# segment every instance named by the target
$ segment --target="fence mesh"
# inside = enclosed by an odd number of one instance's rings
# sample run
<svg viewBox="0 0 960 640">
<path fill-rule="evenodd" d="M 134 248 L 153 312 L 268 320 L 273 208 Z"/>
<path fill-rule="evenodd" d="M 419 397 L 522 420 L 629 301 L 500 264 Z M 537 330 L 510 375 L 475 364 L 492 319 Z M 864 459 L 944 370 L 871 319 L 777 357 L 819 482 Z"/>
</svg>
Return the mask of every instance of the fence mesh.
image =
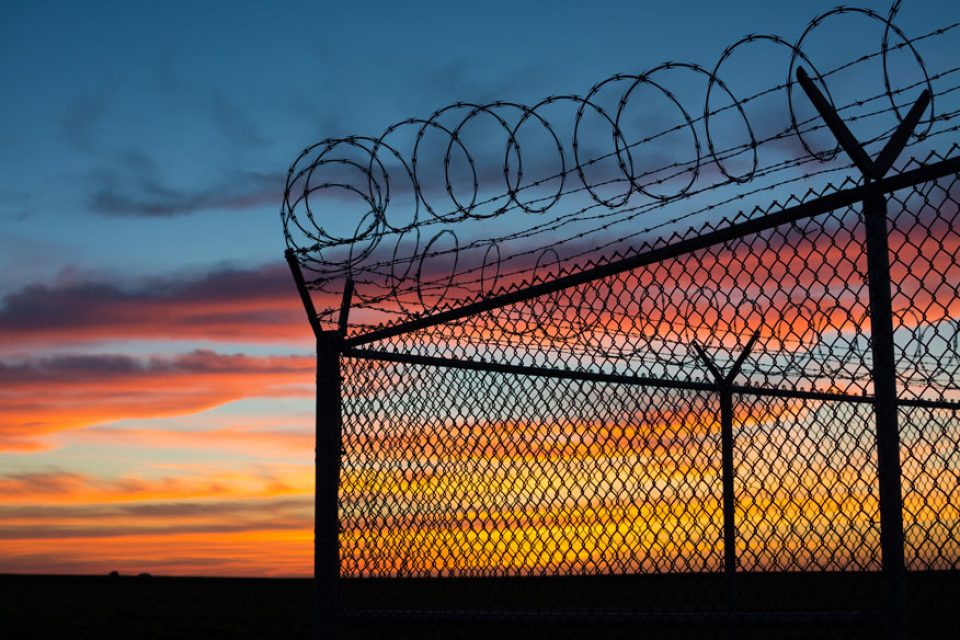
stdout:
<svg viewBox="0 0 960 640">
<path fill-rule="evenodd" d="M 735 443 L 738 548 L 738 569 L 745 571 L 855 571 L 880 569 L 880 527 L 872 406 L 861 404 L 815 401 L 740 395 L 734 400 L 740 409 L 734 423 Z"/>
<path fill-rule="evenodd" d="M 421 322 L 345 350 L 341 358 L 343 402 L 340 525 L 342 577 L 454 577 L 670 575 L 719 576 L 725 571 L 722 394 L 731 397 L 735 587 L 707 580 L 687 586 L 683 602 L 702 610 L 729 608 L 733 588 L 740 608 L 847 608 L 884 606 L 881 584 L 864 579 L 818 593 L 806 583 L 757 581 L 760 575 L 877 575 L 883 565 L 867 263 L 862 206 L 857 203 L 686 250 L 683 242 L 718 230 L 708 226 L 649 249 L 651 259 L 577 284 L 443 321 Z M 960 267 L 956 174 L 889 193 L 889 236 L 900 432 L 906 567 L 911 570 L 960 569 L 960 431 L 957 370 Z M 543 283 L 561 274 L 543 273 Z"/>
<path fill-rule="evenodd" d="M 350 399 L 344 412 L 344 460 L 342 480 L 342 570 L 345 575 L 460 576 L 588 574 L 716 571 L 721 567 L 719 457 L 716 399 L 708 393 L 502 374 L 350 359 L 344 369 Z"/>
</svg>

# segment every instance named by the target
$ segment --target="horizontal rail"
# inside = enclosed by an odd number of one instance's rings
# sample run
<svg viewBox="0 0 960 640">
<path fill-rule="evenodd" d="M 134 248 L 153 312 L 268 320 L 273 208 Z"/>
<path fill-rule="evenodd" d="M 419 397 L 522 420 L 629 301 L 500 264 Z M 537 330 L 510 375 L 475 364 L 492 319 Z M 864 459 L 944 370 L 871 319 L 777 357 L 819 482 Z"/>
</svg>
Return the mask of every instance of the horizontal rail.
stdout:
<svg viewBox="0 0 960 640">
<path fill-rule="evenodd" d="M 361 349 L 348 349 L 343 352 L 344 356 L 362 359 L 394 362 L 418 365 L 538 377 L 657 387 L 701 391 L 718 391 L 720 386 L 713 382 L 681 381 L 647 377 L 532 366 L 506 364 L 494 362 L 471 360 L 457 360 L 439 357 Z"/>
<path fill-rule="evenodd" d="M 688 611 L 670 611 L 600 610 L 573 610 L 469 609 L 453 610 L 391 609 L 349 609 L 340 611 L 338 617 L 342 620 L 356 620 L 461 621 L 566 622 L 670 624 L 688 624 L 711 625 L 719 623 L 749 625 L 784 624 L 876 625 L 879 617 L 875 613 L 854 611 L 764 612 Z"/>
<path fill-rule="evenodd" d="M 724 385 L 716 382 L 673 380 L 662 378 L 523 365 L 508 364 L 478 360 L 458 360 L 434 356 L 353 348 L 344 350 L 342 356 L 354 358 L 426 366 L 537 377 L 574 380 L 693 391 L 718 392 L 726 388 L 735 394 L 826 401 L 838 401 L 869 404 L 874 402 L 873 396 L 742 385 Z M 908 399 L 898 399 L 898 405 L 936 409 L 960 410 L 960 403 L 940 400 Z"/>
<path fill-rule="evenodd" d="M 808 202 L 793 206 L 765 216 L 733 225 L 668 245 L 655 248 L 637 255 L 601 265 L 548 282 L 531 286 L 488 298 L 456 308 L 404 322 L 345 339 L 344 347 L 356 347 L 444 323 L 457 320 L 620 273 L 706 248 L 748 235 L 757 233 L 852 205 L 863 200 L 868 193 L 888 193 L 960 172 L 960 157 L 955 157 L 898 174 L 867 184 L 829 194 Z"/>
</svg>

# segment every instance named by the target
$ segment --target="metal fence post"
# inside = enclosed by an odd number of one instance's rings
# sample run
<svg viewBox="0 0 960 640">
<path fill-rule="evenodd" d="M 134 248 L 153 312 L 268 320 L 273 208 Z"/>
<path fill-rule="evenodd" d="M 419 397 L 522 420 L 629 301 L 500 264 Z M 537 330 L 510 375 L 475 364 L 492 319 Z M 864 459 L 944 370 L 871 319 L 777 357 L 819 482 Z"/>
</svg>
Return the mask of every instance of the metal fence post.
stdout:
<svg viewBox="0 0 960 640">
<path fill-rule="evenodd" d="M 339 574 L 339 480 L 342 444 L 340 360 L 353 287 L 351 279 L 346 282 L 338 330 L 327 331 L 322 328 L 295 252 L 288 248 L 285 255 L 309 322 L 316 338 L 315 477 L 314 530 L 314 574 L 313 633 L 315 640 L 337 638 L 337 626 Z"/>
<path fill-rule="evenodd" d="M 322 331 L 317 334 L 316 405 L 315 497 L 314 527 L 315 531 L 314 568 L 314 636 L 316 640 L 336 638 L 339 574 L 339 520 L 338 503 L 342 440 L 341 425 L 341 383 L 340 360 L 342 338 L 338 331 Z"/>
<path fill-rule="evenodd" d="M 733 394 L 730 384 L 725 384 L 720 393 L 722 488 L 724 559 L 725 604 L 727 611 L 732 612 L 736 607 L 736 534 L 735 515 L 734 472 L 733 403 Z"/>
<path fill-rule="evenodd" d="M 841 146 L 863 175 L 866 188 L 863 201 L 863 213 L 866 240 L 869 302 L 871 321 L 872 371 L 874 394 L 881 536 L 882 572 L 888 593 L 887 612 L 887 638 L 899 640 L 906 637 L 906 606 L 903 517 L 895 351 L 894 346 L 887 220 L 887 204 L 882 191 L 874 183 L 885 176 L 905 147 L 931 100 L 930 91 L 924 90 L 875 158 L 871 159 L 862 146 L 845 125 L 833 107 L 820 92 L 804 69 L 800 66 L 797 70 L 797 80 Z"/>
<path fill-rule="evenodd" d="M 864 198 L 863 211 L 865 225 L 873 366 L 874 400 L 876 431 L 881 536 L 882 570 L 888 592 L 888 638 L 895 639 L 906 638 L 904 537 L 896 372 L 894 347 L 887 223 L 887 204 L 882 194 L 873 193 Z"/>
<path fill-rule="evenodd" d="M 715 379 L 720 389 L 721 465 L 724 560 L 723 564 L 725 607 L 728 613 L 734 613 L 737 607 L 736 578 L 737 567 L 735 506 L 737 501 L 734 489 L 735 470 L 734 463 L 734 438 L 733 429 L 734 413 L 733 400 L 734 382 L 752 351 L 760 335 L 760 331 L 756 330 L 752 335 L 737 358 L 726 373 L 722 372 L 718 366 L 702 347 L 696 341 L 692 345 L 698 356 Z M 732 637 L 734 625 L 728 621 L 727 628 L 727 638 Z"/>
</svg>

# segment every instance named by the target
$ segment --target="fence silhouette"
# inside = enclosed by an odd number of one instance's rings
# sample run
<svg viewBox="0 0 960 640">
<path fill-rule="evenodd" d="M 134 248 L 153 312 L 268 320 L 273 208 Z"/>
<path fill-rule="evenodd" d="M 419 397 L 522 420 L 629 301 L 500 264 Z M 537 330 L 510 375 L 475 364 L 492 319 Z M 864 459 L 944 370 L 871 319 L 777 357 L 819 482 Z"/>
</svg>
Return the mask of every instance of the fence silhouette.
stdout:
<svg viewBox="0 0 960 640">
<path fill-rule="evenodd" d="M 960 159 L 956 149 L 898 162 L 902 149 L 956 131 L 953 112 L 935 115 L 932 102 L 953 90 L 934 90 L 931 78 L 948 78 L 955 69 L 930 74 L 910 40 L 893 24 L 897 3 L 886 18 L 865 10 L 837 9 L 814 20 L 794 46 L 773 36 L 751 36 L 725 51 L 713 72 L 678 64 L 601 82 L 583 98 L 551 98 L 532 108 L 513 104 L 455 105 L 469 114 L 456 127 L 442 124 L 443 114 L 393 127 L 378 139 L 347 138 L 308 149 L 291 169 L 283 212 L 292 271 L 317 338 L 317 628 L 332 632 L 335 618 L 557 620 L 715 623 L 723 627 L 780 623 L 882 625 L 890 638 L 906 636 L 907 572 L 960 569 Z M 580 608 L 522 596 L 523 606 L 459 601 L 344 604 L 343 585 L 383 578 L 504 579 L 669 575 L 690 578 L 678 592 L 630 585 L 644 596 L 635 602 L 616 597 Z M 831 103 L 824 81 L 837 71 L 805 73 L 812 64 L 801 48 L 805 36 L 831 17 L 852 11 L 884 24 L 882 48 L 836 69 L 883 59 L 886 107 L 897 123 L 861 145 L 844 124 L 861 117 Z M 791 80 L 779 87 L 787 92 L 791 125 L 779 136 L 718 150 L 708 122 L 720 112 L 747 112 L 717 71 L 738 47 L 762 41 L 789 47 Z M 657 136 L 632 141 L 622 125 L 632 90 L 650 84 L 684 113 L 681 124 L 664 131 L 696 130 L 680 102 L 654 75 L 677 67 L 707 76 L 707 156 L 642 170 L 636 150 Z M 708 214 L 721 205 L 695 200 L 722 185 L 758 184 L 758 198 L 815 175 L 781 177 L 812 161 L 859 175 L 765 207 L 659 238 L 622 233 L 637 215 L 679 204 Z M 477 117 L 489 117 L 507 133 L 502 195 L 480 203 L 479 166 L 459 135 Z M 333 189 L 357 195 L 370 207 L 350 233 L 339 235 L 318 223 L 308 198 Z M 578 131 L 588 110 L 604 115 L 613 132 L 613 173 L 592 181 L 587 173 L 600 162 L 580 160 Z M 518 130 L 538 122 L 558 151 L 560 172 L 524 183 Z M 417 169 L 421 141 L 439 129 L 447 136 L 443 189 L 456 206 L 441 215 Z M 461 242 L 450 228 L 508 215 L 542 215 L 581 196 L 587 204 L 500 236 Z M 565 100 L 576 103 L 572 168 L 560 137 L 539 110 Z M 402 225 L 388 215 L 390 171 L 406 177 L 419 213 Z M 924 78 L 893 89 L 886 74 L 887 56 L 896 49 L 917 57 Z M 760 165 L 756 149 L 787 136 L 797 137 L 806 153 L 788 162 Z M 403 125 L 417 130 L 412 161 L 385 141 Z M 610 82 L 628 85 L 613 116 L 594 100 Z M 458 201 L 453 152 L 463 151 L 472 197 Z M 815 150 L 803 135 L 830 133 L 837 143 Z M 817 111 L 803 121 L 794 112 L 800 95 Z M 723 90 L 729 104 L 712 108 L 709 93 Z M 698 184 L 707 163 L 717 169 L 711 185 Z M 423 244 L 419 233 L 433 224 L 441 230 Z M 683 184 L 667 197 L 653 190 L 679 181 Z M 537 239 L 567 233 L 544 248 Z M 337 176 L 310 181 L 333 166 Z M 746 174 L 730 169 L 746 156 Z M 513 122 L 497 114 L 514 109 Z"/>
</svg>

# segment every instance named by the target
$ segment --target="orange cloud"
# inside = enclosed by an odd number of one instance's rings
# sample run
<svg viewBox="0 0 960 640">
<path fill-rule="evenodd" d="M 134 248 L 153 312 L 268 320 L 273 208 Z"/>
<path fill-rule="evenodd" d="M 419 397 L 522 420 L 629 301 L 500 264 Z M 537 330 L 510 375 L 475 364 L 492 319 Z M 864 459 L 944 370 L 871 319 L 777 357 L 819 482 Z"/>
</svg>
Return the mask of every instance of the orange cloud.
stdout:
<svg viewBox="0 0 960 640">
<path fill-rule="evenodd" d="M 120 442 L 126 447 L 141 447 L 145 449 L 172 448 L 194 450 L 210 449 L 222 452 L 226 451 L 257 455 L 308 453 L 313 450 L 315 438 L 312 429 L 301 429 L 277 427 L 275 420 L 262 420 L 259 424 L 249 425 L 242 423 L 234 426 L 213 428 L 200 431 L 186 431 L 157 428 L 138 428 L 126 426 L 121 428 L 101 427 L 90 427 L 79 430 L 71 436 L 72 441 L 87 444 L 114 445 Z M 312 426 L 312 417 L 305 421 Z"/>
<path fill-rule="evenodd" d="M 313 533 L 307 525 L 301 528 L 279 528 L 266 525 L 255 530 L 224 532 L 187 532 L 167 531 L 161 534 L 129 534 L 109 536 L 76 537 L 66 540 L 61 538 L 5 539 L 0 547 L 0 573 L 20 573 L 105 574 L 114 570 L 133 575 L 143 572 L 165 575 L 208 576 L 306 577 L 312 575 Z"/>
<path fill-rule="evenodd" d="M 19 449 L 34 446 L 37 438 L 55 431 L 83 427 L 125 418 L 144 418 L 194 413 L 241 398 L 312 396 L 311 374 L 314 369 L 313 358 L 305 356 L 280 356 L 262 357 L 220 354 L 209 351 L 196 351 L 174 356 L 155 356 L 144 359 L 117 355 L 56 356 L 15 363 L 0 363 L 0 449 Z"/>
<path fill-rule="evenodd" d="M 247 467 L 206 470 L 184 467 L 170 468 L 168 475 L 153 477 L 130 475 L 115 479 L 54 469 L 0 476 L 0 572 L 106 573 L 114 569 L 133 574 L 144 571 L 174 575 L 305 575 L 311 570 L 312 542 L 313 471 L 309 465 L 256 465 Z"/>
<path fill-rule="evenodd" d="M 7 474 L 0 476 L 0 493 L 4 509 L 10 505 L 84 505 L 157 501 L 179 501 L 197 499 L 273 498 L 280 496 L 308 495 L 313 490 L 313 471 L 310 465 L 266 465 L 248 466 L 238 465 L 234 468 L 199 471 L 188 467 L 169 468 L 167 475 L 156 477 L 129 475 L 117 478 L 94 476 L 54 468 L 42 471 Z"/>
</svg>

